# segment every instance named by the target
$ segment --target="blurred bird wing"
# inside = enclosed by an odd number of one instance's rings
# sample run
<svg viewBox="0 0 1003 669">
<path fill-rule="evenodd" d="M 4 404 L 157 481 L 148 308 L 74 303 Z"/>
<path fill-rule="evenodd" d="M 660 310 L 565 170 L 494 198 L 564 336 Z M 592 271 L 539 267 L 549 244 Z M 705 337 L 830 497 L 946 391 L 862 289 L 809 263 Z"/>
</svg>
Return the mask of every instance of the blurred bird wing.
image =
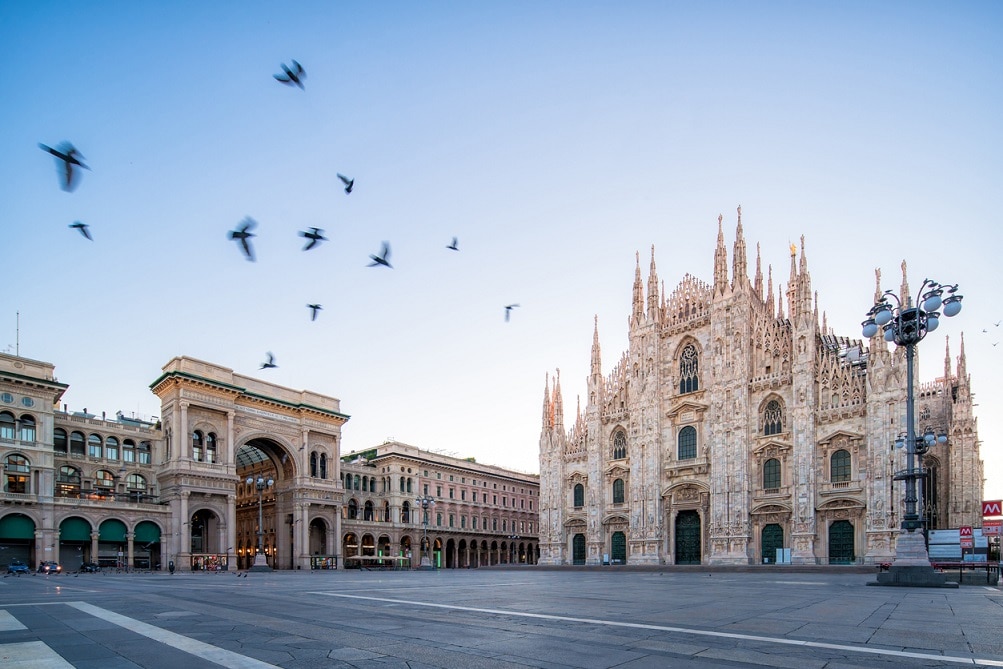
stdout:
<svg viewBox="0 0 1003 669">
<path fill-rule="evenodd" d="M 305 78 L 306 74 L 303 68 L 296 60 L 292 60 L 293 65 L 296 71 L 297 76 L 301 78 Z"/>
<path fill-rule="evenodd" d="M 347 177 L 339 173 L 338 172 L 337 176 L 345 185 L 349 184 L 351 180 Z"/>
</svg>

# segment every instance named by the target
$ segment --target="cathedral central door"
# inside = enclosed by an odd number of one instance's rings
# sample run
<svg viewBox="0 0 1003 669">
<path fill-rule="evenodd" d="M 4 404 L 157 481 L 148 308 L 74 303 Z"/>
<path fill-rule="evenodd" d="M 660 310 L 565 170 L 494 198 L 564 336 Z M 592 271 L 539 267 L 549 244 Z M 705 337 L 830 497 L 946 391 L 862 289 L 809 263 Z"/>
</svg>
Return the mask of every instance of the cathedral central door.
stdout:
<svg viewBox="0 0 1003 669">
<path fill-rule="evenodd" d="M 699 514 L 695 511 L 681 511 L 677 516 L 675 523 L 675 542 L 676 564 L 701 564 L 701 554 L 702 536 Z"/>
<path fill-rule="evenodd" d="M 765 564 L 772 564 L 777 561 L 776 550 L 784 548 L 784 537 L 783 528 L 778 524 L 769 524 L 763 527 L 761 539 L 762 561 Z"/>
<path fill-rule="evenodd" d="M 848 521 L 844 520 L 840 520 L 832 523 L 829 528 L 829 564 L 850 564 L 855 561 L 854 532 L 853 525 Z"/>
<path fill-rule="evenodd" d="M 573 565 L 584 565 L 586 561 L 586 545 L 585 536 L 582 534 L 575 534 L 573 538 Z"/>
<path fill-rule="evenodd" d="M 626 564 L 626 542 L 624 533 L 619 531 L 613 533 L 611 537 L 611 556 L 612 564 Z"/>
</svg>

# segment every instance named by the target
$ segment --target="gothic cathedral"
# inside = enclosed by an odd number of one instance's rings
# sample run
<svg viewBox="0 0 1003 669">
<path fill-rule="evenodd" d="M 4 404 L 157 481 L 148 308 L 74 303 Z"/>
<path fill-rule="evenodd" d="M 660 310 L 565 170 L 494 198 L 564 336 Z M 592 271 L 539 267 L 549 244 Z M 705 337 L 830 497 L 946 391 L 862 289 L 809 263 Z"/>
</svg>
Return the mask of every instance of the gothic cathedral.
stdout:
<svg viewBox="0 0 1003 669">
<path fill-rule="evenodd" d="M 586 403 L 566 429 L 559 375 L 545 387 L 540 445 L 540 564 L 752 564 L 782 562 L 797 564 L 878 563 L 892 560 L 903 508 L 903 485 L 892 478 L 905 467 L 905 455 L 893 443 L 905 427 L 906 375 L 904 353 L 877 336 L 866 342 L 834 334 L 819 315 L 817 294 L 813 294 L 803 237 L 800 252 L 793 244 L 787 292 L 774 288 L 771 267 L 765 285 L 757 246 L 755 276 L 750 282 L 739 207 L 730 279 L 720 216 L 712 285 L 686 274 L 671 294 L 660 291 L 653 250 L 645 296 L 639 257 L 635 273 L 628 349 L 606 377 L 602 372 L 597 322 L 594 333 Z M 915 388 L 918 429 L 946 433 L 949 442 L 924 456 L 920 513 L 928 529 L 980 525 L 983 473 L 963 341 L 954 368 L 947 348 L 943 377 Z M 903 262 L 902 298 L 908 293 Z M 875 299 L 882 295 L 879 271 Z"/>
</svg>

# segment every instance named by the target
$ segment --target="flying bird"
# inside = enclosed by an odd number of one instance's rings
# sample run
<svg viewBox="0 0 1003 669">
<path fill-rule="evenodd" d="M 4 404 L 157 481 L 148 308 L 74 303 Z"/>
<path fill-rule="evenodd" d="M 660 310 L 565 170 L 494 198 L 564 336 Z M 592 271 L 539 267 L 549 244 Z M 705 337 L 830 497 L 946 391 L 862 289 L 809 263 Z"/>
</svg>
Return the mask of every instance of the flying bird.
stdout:
<svg viewBox="0 0 1003 669">
<path fill-rule="evenodd" d="M 270 368 L 276 368 L 277 366 L 274 361 L 275 360 L 274 356 L 271 352 L 267 352 L 267 361 L 263 363 L 260 368 L 262 370 Z"/>
<path fill-rule="evenodd" d="M 92 237 L 88 230 L 88 225 L 81 222 L 77 221 L 67 227 L 78 229 L 77 230 L 87 239 L 93 241 Z"/>
<path fill-rule="evenodd" d="M 290 68 L 283 63 L 281 64 L 284 74 L 278 74 L 272 75 L 280 82 L 289 85 L 298 85 L 301 89 L 305 89 L 302 80 L 306 76 L 305 71 L 297 61 L 292 60 L 292 68 Z"/>
<path fill-rule="evenodd" d="M 338 172 L 337 176 L 345 185 L 345 189 L 346 194 L 350 194 L 354 186 L 354 178 L 349 178 L 339 173 Z"/>
<path fill-rule="evenodd" d="M 458 241 L 457 237 L 454 236 L 452 239 L 452 243 L 445 248 L 447 248 L 456 251 L 458 251 Z"/>
<path fill-rule="evenodd" d="M 300 231 L 299 235 L 311 241 L 301 250 L 306 251 L 316 247 L 321 241 L 327 241 L 327 238 L 323 236 L 323 230 L 312 226 L 308 231 Z"/>
<path fill-rule="evenodd" d="M 510 319 L 511 310 L 520 306 L 519 304 L 511 304 L 505 306 L 505 320 L 507 323 Z"/>
<path fill-rule="evenodd" d="M 323 308 L 320 304 L 309 304 L 307 305 L 311 310 L 311 321 L 315 321 L 317 316 L 317 312 Z"/>
<path fill-rule="evenodd" d="M 373 261 L 368 266 L 370 267 L 382 265 L 392 269 L 392 266 L 388 260 L 390 253 L 390 247 L 388 242 L 384 241 L 382 244 L 382 248 L 379 255 L 370 255 L 370 259 Z"/>
<path fill-rule="evenodd" d="M 255 220 L 249 217 L 245 217 L 238 229 L 229 232 L 229 238 L 232 240 L 238 240 L 247 259 L 251 261 L 255 260 L 253 251 L 249 239 L 255 235 L 249 231 L 254 228 L 257 224 Z"/>
<path fill-rule="evenodd" d="M 62 142 L 56 150 L 43 144 L 39 144 L 39 147 L 53 155 L 57 160 L 63 163 L 60 170 L 61 182 L 61 186 L 64 191 L 71 192 L 74 190 L 79 180 L 75 166 L 85 169 L 91 169 L 80 161 L 84 158 L 79 152 L 70 142 Z"/>
</svg>

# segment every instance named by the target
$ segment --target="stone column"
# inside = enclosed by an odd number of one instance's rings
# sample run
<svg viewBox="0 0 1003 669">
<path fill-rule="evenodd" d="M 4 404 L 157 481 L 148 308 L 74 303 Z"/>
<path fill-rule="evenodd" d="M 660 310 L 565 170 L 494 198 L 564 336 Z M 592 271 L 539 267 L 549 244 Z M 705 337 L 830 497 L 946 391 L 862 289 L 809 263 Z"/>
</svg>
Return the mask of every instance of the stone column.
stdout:
<svg viewBox="0 0 1003 669">
<path fill-rule="evenodd" d="M 91 534 L 91 545 L 90 560 L 91 562 L 99 564 L 99 541 L 100 533 L 94 530 Z"/>
<path fill-rule="evenodd" d="M 229 494 L 227 497 L 226 522 L 226 539 L 228 568 L 232 565 L 236 569 L 236 549 L 237 545 L 236 536 L 237 531 L 236 514 L 236 494 Z"/>
<path fill-rule="evenodd" d="M 342 551 L 342 523 L 341 508 L 337 506 L 334 506 L 335 512 L 334 516 L 335 520 L 334 525 L 334 538 L 335 544 L 333 553 L 337 558 L 337 569 L 343 569 L 344 567 Z"/>
<path fill-rule="evenodd" d="M 236 451 L 234 444 L 234 427 L 235 411 L 227 411 L 227 418 L 226 439 L 225 450 L 225 464 L 229 465 L 234 463 Z"/>
<path fill-rule="evenodd" d="M 188 424 L 188 412 L 189 402 L 185 401 L 180 401 L 180 419 L 179 434 L 175 436 L 178 443 L 178 459 L 182 458 L 191 460 L 191 435 Z"/>
</svg>

